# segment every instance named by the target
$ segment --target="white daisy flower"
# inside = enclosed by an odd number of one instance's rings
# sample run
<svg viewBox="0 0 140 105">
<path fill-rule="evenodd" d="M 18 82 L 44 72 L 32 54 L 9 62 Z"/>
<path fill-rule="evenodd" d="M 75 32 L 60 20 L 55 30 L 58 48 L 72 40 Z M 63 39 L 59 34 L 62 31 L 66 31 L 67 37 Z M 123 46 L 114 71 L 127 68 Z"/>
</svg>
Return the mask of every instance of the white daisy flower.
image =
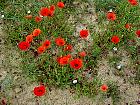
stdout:
<svg viewBox="0 0 140 105">
<path fill-rule="evenodd" d="M 1 15 L 1 18 L 4 18 L 4 15 Z"/>
<path fill-rule="evenodd" d="M 112 8 L 111 10 L 110 8 L 109 12 L 113 12 Z"/>
<path fill-rule="evenodd" d="M 117 51 L 117 48 L 115 47 L 112 49 L 115 51 Z"/>
</svg>

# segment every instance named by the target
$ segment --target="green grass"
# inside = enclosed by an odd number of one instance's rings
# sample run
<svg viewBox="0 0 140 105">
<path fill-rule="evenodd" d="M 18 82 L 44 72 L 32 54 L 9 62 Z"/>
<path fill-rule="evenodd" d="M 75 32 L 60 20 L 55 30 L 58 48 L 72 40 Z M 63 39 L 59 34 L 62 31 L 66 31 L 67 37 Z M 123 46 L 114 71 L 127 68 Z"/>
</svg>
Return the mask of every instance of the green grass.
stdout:
<svg viewBox="0 0 140 105">
<path fill-rule="evenodd" d="M 29 51 L 25 52 L 19 50 L 22 58 L 22 62 L 23 72 L 34 81 L 46 83 L 48 87 L 50 86 L 65 88 L 65 87 L 72 88 L 80 95 L 82 94 L 90 97 L 98 95 L 100 93 L 99 89 L 102 81 L 97 78 L 98 71 L 94 71 L 97 66 L 97 61 L 104 57 L 106 52 L 112 51 L 113 47 L 121 48 L 119 49 L 128 51 L 131 56 L 133 64 L 139 60 L 138 55 L 136 49 L 138 45 L 139 39 L 137 39 L 135 34 L 135 30 L 139 29 L 140 18 L 139 15 L 140 7 L 138 6 L 133 7 L 124 0 L 108 0 L 104 1 L 96 0 L 95 1 L 96 12 L 98 17 L 98 24 L 102 29 L 107 28 L 103 33 L 96 33 L 93 29 L 94 25 L 89 24 L 89 31 L 92 32 L 91 34 L 93 41 L 93 46 L 86 48 L 88 55 L 83 59 L 84 63 L 83 68 L 77 71 L 73 70 L 69 65 L 63 67 L 58 64 L 54 59 L 58 56 L 65 55 L 70 52 L 63 52 L 63 48 L 59 48 L 59 52 L 57 55 L 53 54 L 53 50 L 57 50 L 57 46 L 55 44 L 54 39 L 59 36 L 63 37 L 69 44 L 76 45 L 77 38 L 73 36 L 75 29 L 75 23 L 84 23 L 84 21 L 79 20 L 77 8 L 72 2 L 76 0 L 63 0 L 66 5 L 64 9 L 60 9 L 56 8 L 54 17 L 50 18 L 45 18 L 39 23 L 34 22 L 34 18 L 30 20 L 23 18 L 27 15 L 27 11 L 30 10 L 33 17 L 38 16 L 38 12 L 42 6 L 48 6 L 52 4 L 56 4 L 59 0 L 49 0 L 47 4 L 47 0 L 44 0 L 44 2 L 38 2 L 35 0 L 9 0 L 5 2 L 1 2 L 5 5 L 0 9 L 4 9 L 4 14 L 5 16 L 3 20 L 5 24 L 4 28 L 8 35 L 7 43 L 13 43 L 13 46 L 17 47 L 17 43 L 24 40 L 27 35 L 32 33 L 35 28 L 39 28 L 43 31 L 40 36 L 35 38 Z M 36 50 L 46 38 L 52 41 L 51 48 L 44 53 L 37 57 L 35 57 L 36 53 Z M 110 22 L 104 26 L 103 23 L 106 19 L 106 13 L 111 7 L 117 15 L 117 20 Z M 81 76 L 83 71 L 88 68 L 91 68 L 95 78 L 89 83 L 87 82 L 87 78 L 84 78 Z M 115 93 L 118 89 L 116 85 L 109 85 L 110 88 L 107 94 L 111 96 L 114 101 L 116 96 L 119 96 L 119 94 Z M 121 39 L 120 43 L 116 44 L 111 43 L 110 38 L 111 40 L 112 35 L 118 35 Z M 121 58 L 115 56 L 109 59 L 110 64 L 114 65 L 113 62 L 117 63 Z M 125 29 L 124 26 L 128 21 L 130 23 L 134 26 L 129 30 Z M 75 17 L 74 23 L 69 21 L 70 15 Z M 132 39 L 136 40 L 136 43 L 132 45 L 129 45 L 129 40 L 134 40 Z M 75 85 L 71 82 L 78 77 L 78 83 Z M 138 69 L 136 79 L 140 78 L 139 77 L 140 72 Z M 79 11 L 84 15 L 86 9 Z M 89 1 L 86 0 L 79 0 L 81 3 Z M 75 43 L 71 43 L 74 39 Z M 74 55 L 77 56 L 79 55 Z"/>
</svg>

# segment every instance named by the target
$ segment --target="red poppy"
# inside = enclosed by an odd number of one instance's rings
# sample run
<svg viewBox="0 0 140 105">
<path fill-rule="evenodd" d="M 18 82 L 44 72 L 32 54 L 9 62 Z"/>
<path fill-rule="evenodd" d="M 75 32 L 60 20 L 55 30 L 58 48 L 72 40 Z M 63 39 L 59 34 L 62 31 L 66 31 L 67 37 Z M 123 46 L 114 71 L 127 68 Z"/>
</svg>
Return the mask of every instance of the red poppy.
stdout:
<svg viewBox="0 0 140 105">
<path fill-rule="evenodd" d="M 136 1 L 132 2 L 129 3 L 134 6 L 138 5 L 138 2 Z"/>
<path fill-rule="evenodd" d="M 41 35 L 41 30 L 39 29 L 35 29 L 33 32 L 33 36 L 35 36 L 35 37 L 39 35 L 40 33 Z"/>
<path fill-rule="evenodd" d="M 107 14 L 107 18 L 108 20 L 112 20 L 112 21 L 116 20 L 116 14 L 113 12 L 108 12 Z"/>
<path fill-rule="evenodd" d="M 78 58 L 73 60 L 70 62 L 70 67 L 77 70 L 81 68 L 83 65 L 83 63 L 81 59 Z"/>
<path fill-rule="evenodd" d="M 136 33 L 137 37 L 139 37 L 140 39 L 140 30 L 137 30 Z"/>
<path fill-rule="evenodd" d="M 30 36 L 29 34 L 26 38 L 26 42 L 30 42 L 28 43 L 32 42 L 33 38 L 33 37 L 32 33 Z"/>
<path fill-rule="evenodd" d="M 59 37 L 55 39 L 55 41 L 56 45 L 60 46 L 64 46 L 65 44 L 65 40 L 63 38 Z"/>
<path fill-rule="evenodd" d="M 51 5 L 50 8 L 51 11 L 54 11 L 55 9 L 55 5 Z"/>
<path fill-rule="evenodd" d="M 129 3 L 134 6 L 138 5 L 138 1 L 136 0 L 128 0 Z"/>
<path fill-rule="evenodd" d="M 132 28 L 131 27 L 131 24 L 127 23 L 126 25 L 125 23 L 125 28 L 128 29 Z"/>
<path fill-rule="evenodd" d="M 108 86 L 105 84 L 104 84 L 100 87 L 101 91 L 106 92 L 108 90 Z"/>
<path fill-rule="evenodd" d="M 62 57 L 58 57 L 57 59 L 57 61 L 60 65 L 64 65 L 68 64 L 69 60 L 70 59 L 66 56 Z"/>
<path fill-rule="evenodd" d="M 41 85 L 34 88 L 34 95 L 39 96 L 43 96 L 45 94 L 46 90 L 44 85 Z"/>
<path fill-rule="evenodd" d="M 71 51 L 73 47 L 71 46 L 73 45 L 66 45 L 66 48 L 65 46 L 64 51 Z"/>
<path fill-rule="evenodd" d="M 54 11 L 49 10 L 48 16 L 51 17 L 54 15 Z"/>
<path fill-rule="evenodd" d="M 47 7 L 42 7 L 40 10 L 39 14 L 42 16 L 48 16 L 49 10 Z"/>
<path fill-rule="evenodd" d="M 23 41 L 18 44 L 19 49 L 24 50 L 24 51 L 29 49 L 30 45 L 29 42 Z"/>
<path fill-rule="evenodd" d="M 111 39 L 111 41 L 115 44 L 119 43 L 120 42 L 120 38 L 117 36 L 113 36 Z"/>
<path fill-rule="evenodd" d="M 39 46 L 37 50 L 38 54 L 44 53 L 42 52 L 45 52 L 46 48 L 44 46 L 40 46 L 40 48 Z"/>
<path fill-rule="evenodd" d="M 59 8 L 64 8 L 64 6 L 65 6 L 63 2 L 58 2 L 57 5 Z"/>
<path fill-rule="evenodd" d="M 54 12 L 55 11 L 51 11 L 49 8 L 43 7 L 42 7 L 40 11 L 40 15 L 43 16 L 53 16 Z"/>
<path fill-rule="evenodd" d="M 36 22 L 41 22 L 42 21 L 42 17 L 38 16 L 36 16 L 35 19 Z"/>
<path fill-rule="evenodd" d="M 128 0 L 128 2 L 133 2 L 137 0 L 135 0 Z"/>
<path fill-rule="evenodd" d="M 69 54 L 65 57 L 71 58 L 71 54 Z"/>
<path fill-rule="evenodd" d="M 89 32 L 86 28 L 84 31 L 84 29 L 80 31 L 80 37 L 85 38 L 89 35 Z"/>
<path fill-rule="evenodd" d="M 32 15 L 28 15 L 24 17 L 27 19 L 32 19 L 33 16 Z"/>
<path fill-rule="evenodd" d="M 84 51 L 83 51 L 78 54 L 82 57 L 85 57 L 86 56 L 86 52 Z"/>
<path fill-rule="evenodd" d="M 46 49 L 50 47 L 51 42 L 48 40 L 46 40 L 43 44 L 43 45 Z"/>
</svg>

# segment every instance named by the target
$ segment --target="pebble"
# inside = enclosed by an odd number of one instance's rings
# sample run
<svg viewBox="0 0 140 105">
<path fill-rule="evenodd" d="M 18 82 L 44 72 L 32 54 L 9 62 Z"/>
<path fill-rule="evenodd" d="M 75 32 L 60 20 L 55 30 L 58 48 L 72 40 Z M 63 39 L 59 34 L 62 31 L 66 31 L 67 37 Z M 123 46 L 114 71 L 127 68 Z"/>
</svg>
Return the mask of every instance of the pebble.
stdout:
<svg viewBox="0 0 140 105">
<path fill-rule="evenodd" d="M 77 80 L 73 80 L 73 84 L 76 84 L 78 81 Z"/>
<path fill-rule="evenodd" d="M 117 68 L 117 69 L 121 69 L 122 65 L 118 65 Z"/>
<path fill-rule="evenodd" d="M 15 91 L 17 93 L 21 92 L 22 89 L 20 88 L 16 88 Z"/>
</svg>

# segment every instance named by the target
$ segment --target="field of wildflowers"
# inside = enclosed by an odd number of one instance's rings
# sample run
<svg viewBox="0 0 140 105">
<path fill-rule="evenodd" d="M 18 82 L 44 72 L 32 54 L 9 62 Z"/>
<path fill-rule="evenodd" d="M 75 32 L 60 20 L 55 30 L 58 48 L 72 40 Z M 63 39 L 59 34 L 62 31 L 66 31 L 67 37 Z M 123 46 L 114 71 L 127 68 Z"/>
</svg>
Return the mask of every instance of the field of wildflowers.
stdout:
<svg viewBox="0 0 140 105">
<path fill-rule="evenodd" d="M 63 1 L 55 0 L 2 0 L 0 4 L 1 8 L 1 17 L 3 25 L 3 29 L 7 34 L 6 42 L 7 46 L 11 43 L 20 54 L 21 61 L 19 66 L 22 68 L 22 73 L 35 82 L 39 84 L 32 89 L 35 97 L 41 97 L 48 94 L 49 90 L 52 88 L 66 89 L 75 94 L 79 97 L 84 96 L 91 98 L 96 98 L 94 97 L 100 96 L 102 100 L 110 97 L 112 101 L 112 104 L 105 104 L 106 105 L 135 105 L 140 104 L 140 100 L 136 99 L 132 103 L 128 104 L 126 99 L 122 99 L 122 91 L 127 89 L 121 90 L 125 86 L 122 84 L 127 84 L 134 86 L 138 86 L 139 91 L 140 81 L 140 2 L 137 0 L 61 0 Z M 12 105 L 3 100 L 2 99 L 1 104 L 4 105 Z M 121 103 L 121 100 L 126 100 L 125 103 Z M 84 104 L 87 105 L 95 105 L 93 104 Z M 104 105 L 103 103 L 96 105 Z M 121 84 L 120 81 L 124 81 Z M 77 105 L 83 105 L 82 103 Z M 107 65 L 107 70 L 106 67 L 106 63 Z M 2 80 L 0 83 L 2 84 Z"/>
</svg>

